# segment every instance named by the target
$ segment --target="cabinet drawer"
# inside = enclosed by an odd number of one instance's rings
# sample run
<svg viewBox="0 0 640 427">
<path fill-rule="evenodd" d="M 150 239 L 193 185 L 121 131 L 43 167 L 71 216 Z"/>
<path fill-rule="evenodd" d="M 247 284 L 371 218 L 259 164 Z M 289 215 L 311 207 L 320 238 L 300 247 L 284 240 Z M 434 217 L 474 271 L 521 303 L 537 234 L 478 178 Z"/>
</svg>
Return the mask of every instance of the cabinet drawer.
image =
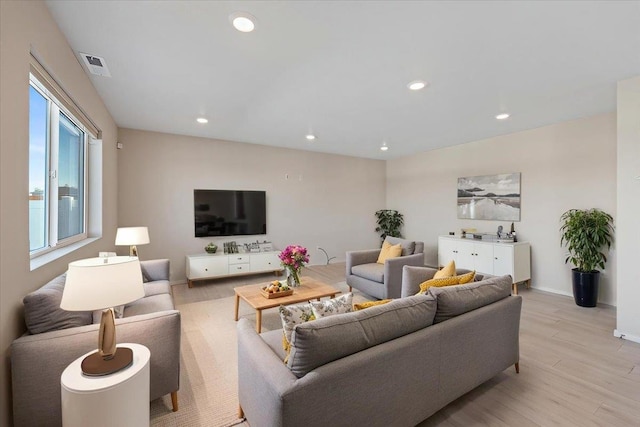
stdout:
<svg viewBox="0 0 640 427">
<path fill-rule="evenodd" d="M 210 256 L 212 257 L 191 258 L 187 260 L 187 275 L 188 279 L 192 280 L 201 278 L 205 278 L 228 274 L 228 260 L 226 256 Z"/>
<path fill-rule="evenodd" d="M 249 263 L 245 263 L 241 264 L 232 264 L 228 266 L 228 271 L 231 276 L 231 274 L 246 273 L 251 271 Z"/>
<path fill-rule="evenodd" d="M 280 264 L 280 260 L 276 254 L 251 254 L 251 272 L 271 271 L 278 270 L 282 268 Z"/>
<path fill-rule="evenodd" d="M 250 261 L 250 255 L 233 254 L 229 254 L 231 255 L 228 255 L 228 262 L 230 265 L 233 264 L 248 264 Z"/>
</svg>

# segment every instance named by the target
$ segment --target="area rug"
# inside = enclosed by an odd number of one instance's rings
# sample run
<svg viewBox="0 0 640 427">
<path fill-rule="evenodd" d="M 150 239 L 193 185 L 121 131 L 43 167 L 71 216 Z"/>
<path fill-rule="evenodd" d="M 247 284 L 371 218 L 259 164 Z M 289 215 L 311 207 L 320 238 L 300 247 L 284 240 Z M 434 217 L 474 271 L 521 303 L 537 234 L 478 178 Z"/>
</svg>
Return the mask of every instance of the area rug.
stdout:
<svg viewBox="0 0 640 427">
<path fill-rule="evenodd" d="M 200 426 L 225 427 L 237 425 L 248 426 L 238 416 L 237 377 L 237 349 L 236 322 L 234 318 L 235 296 L 220 299 L 184 304 L 177 307 L 181 312 L 182 326 L 181 366 L 180 389 L 178 393 L 179 411 L 172 413 L 170 395 L 151 402 L 151 426 Z M 281 329 L 281 323 L 277 308 L 262 311 L 262 331 Z M 255 324 L 255 311 L 241 300 L 239 315 Z M 353 296 L 357 303 L 365 298 L 357 294 Z M 335 286 L 346 292 L 346 285 L 342 283 Z"/>
</svg>

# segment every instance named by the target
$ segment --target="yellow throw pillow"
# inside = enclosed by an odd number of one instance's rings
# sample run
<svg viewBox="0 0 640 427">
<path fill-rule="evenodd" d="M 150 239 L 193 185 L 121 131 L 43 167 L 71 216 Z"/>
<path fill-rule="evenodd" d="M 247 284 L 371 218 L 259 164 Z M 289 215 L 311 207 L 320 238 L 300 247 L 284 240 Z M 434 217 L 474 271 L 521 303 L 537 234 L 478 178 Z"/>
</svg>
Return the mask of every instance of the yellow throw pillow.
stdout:
<svg viewBox="0 0 640 427">
<path fill-rule="evenodd" d="M 475 278 L 476 271 L 472 271 L 471 272 L 457 276 L 458 278 L 458 284 L 464 284 L 472 282 Z"/>
<path fill-rule="evenodd" d="M 431 279 L 424 282 L 420 284 L 420 293 L 424 293 L 431 287 L 439 287 L 455 285 L 461 284 L 465 284 L 473 281 L 475 277 L 475 271 L 473 271 L 462 275 L 444 278 L 436 279 Z"/>
<path fill-rule="evenodd" d="M 388 303 L 392 301 L 392 299 L 385 299 L 381 300 L 375 301 L 370 301 L 361 303 L 357 303 L 353 304 L 353 307 L 354 311 L 361 310 L 371 307 L 381 305 Z"/>
<path fill-rule="evenodd" d="M 438 279 L 451 277 L 455 276 L 456 272 L 455 260 L 452 260 L 444 267 L 440 270 L 436 272 L 433 278 L 434 279 Z"/>
<path fill-rule="evenodd" d="M 458 279 L 455 275 L 454 277 L 448 277 L 436 279 L 431 279 L 424 282 L 420 284 L 420 293 L 424 293 L 431 287 L 440 287 L 454 285 L 458 285 Z"/>
<path fill-rule="evenodd" d="M 394 245 L 384 242 L 384 243 L 377 261 L 377 263 L 384 264 L 387 259 L 395 258 L 400 256 L 402 252 L 402 248 L 400 244 Z"/>
</svg>

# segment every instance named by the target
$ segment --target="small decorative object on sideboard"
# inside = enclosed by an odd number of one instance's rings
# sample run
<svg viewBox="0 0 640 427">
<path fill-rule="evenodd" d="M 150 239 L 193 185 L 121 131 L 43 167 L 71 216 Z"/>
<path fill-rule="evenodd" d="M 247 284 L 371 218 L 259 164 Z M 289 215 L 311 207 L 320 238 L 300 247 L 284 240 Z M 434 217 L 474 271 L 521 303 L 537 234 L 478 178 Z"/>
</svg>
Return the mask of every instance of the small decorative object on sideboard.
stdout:
<svg viewBox="0 0 640 427">
<path fill-rule="evenodd" d="M 266 240 L 261 243 L 257 244 L 259 245 L 260 252 L 270 252 L 274 250 L 273 248 L 273 244 L 271 242 L 267 242 Z"/>
<path fill-rule="evenodd" d="M 211 242 L 204 248 L 207 253 L 212 254 L 216 253 L 217 249 L 217 245 L 216 245 L 212 242 Z"/>
<path fill-rule="evenodd" d="M 231 241 L 229 242 L 225 242 L 223 243 L 224 251 L 225 254 L 232 254 L 239 253 L 238 248 L 236 241 Z"/>
</svg>

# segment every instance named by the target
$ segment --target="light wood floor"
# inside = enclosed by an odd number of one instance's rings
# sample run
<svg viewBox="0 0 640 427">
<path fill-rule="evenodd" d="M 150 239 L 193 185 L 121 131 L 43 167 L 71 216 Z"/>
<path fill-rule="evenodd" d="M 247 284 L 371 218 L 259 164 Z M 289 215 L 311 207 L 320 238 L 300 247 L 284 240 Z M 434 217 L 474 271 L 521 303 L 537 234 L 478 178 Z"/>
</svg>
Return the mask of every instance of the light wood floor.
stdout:
<svg viewBox="0 0 640 427">
<path fill-rule="evenodd" d="M 571 298 L 520 287 L 520 294 L 523 299 L 520 335 L 520 375 L 510 368 L 452 403 L 422 423 L 420 427 L 433 426 L 640 426 L 640 345 L 613 337 L 616 316 L 615 307 L 600 305 L 595 308 L 579 308 Z M 186 284 L 172 286 L 176 305 L 205 300 L 233 296 L 233 287 L 272 280 L 273 275 L 259 275 L 203 282 L 197 282 L 190 290 Z M 344 282 L 345 266 L 343 262 L 324 266 L 310 266 L 303 274 L 331 283 Z M 416 396 L 416 405 L 421 399 L 429 396 Z"/>
</svg>

